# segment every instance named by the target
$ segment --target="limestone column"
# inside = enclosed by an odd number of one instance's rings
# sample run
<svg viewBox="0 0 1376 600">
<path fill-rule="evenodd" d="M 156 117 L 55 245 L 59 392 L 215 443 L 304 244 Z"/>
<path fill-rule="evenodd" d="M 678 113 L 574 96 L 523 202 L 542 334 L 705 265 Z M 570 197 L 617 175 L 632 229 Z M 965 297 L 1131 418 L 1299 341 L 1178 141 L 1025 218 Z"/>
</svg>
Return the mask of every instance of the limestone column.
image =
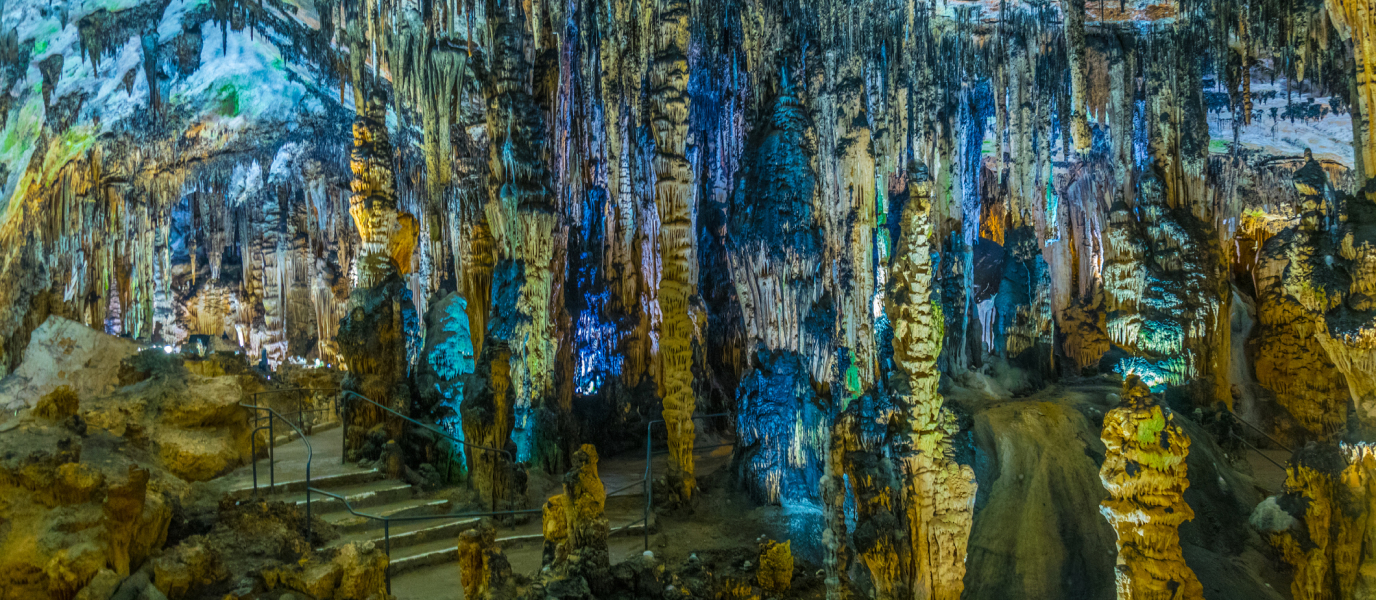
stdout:
<svg viewBox="0 0 1376 600">
<path fill-rule="evenodd" d="M 691 371 L 693 323 L 689 315 L 689 301 L 695 290 L 693 174 L 686 157 L 687 123 L 689 111 L 687 50 L 689 39 L 688 19 L 690 8 L 687 0 L 659 0 L 654 62 L 650 70 L 650 86 L 655 144 L 654 169 L 655 173 L 654 198 L 660 217 L 659 250 L 662 272 L 658 296 L 662 317 L 660 332 L 660 375 L 658 379 L 669 443 L 668 481 L 680 501 L 690 501 L 696 484 L 693 459 L 695 398 Z"/>
</svg>

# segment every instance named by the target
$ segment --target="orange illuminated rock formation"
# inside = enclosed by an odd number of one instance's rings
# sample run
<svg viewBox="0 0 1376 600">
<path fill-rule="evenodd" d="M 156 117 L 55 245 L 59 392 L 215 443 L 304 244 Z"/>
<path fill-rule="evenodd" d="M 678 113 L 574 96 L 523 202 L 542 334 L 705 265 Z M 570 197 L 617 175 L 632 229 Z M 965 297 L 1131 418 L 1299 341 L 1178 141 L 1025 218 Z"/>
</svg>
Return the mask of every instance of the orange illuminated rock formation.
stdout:
<svg viewBox="0 0 1376 600">
<path fill-rule="evenodd" d="M 1125 381 L 1120 405 L 1105 415 L 1102 436 L 1106 452 L 1100 475 L 1110 497 L 1101 504 L 1101 511 L 1117 534 L 1116 588 L 1118 600 L 1203 600 L 1203 587 L 1183 558 L 1178 529 L 1181 523 L 1193 519 L 1194 513 L 1182 496 L 1189 485 L 1186 462 L 1190 441 L 1169 409 L 1157 404 L 1148 387 L 1136 376 L 1130 375 Z"/>
</svg>

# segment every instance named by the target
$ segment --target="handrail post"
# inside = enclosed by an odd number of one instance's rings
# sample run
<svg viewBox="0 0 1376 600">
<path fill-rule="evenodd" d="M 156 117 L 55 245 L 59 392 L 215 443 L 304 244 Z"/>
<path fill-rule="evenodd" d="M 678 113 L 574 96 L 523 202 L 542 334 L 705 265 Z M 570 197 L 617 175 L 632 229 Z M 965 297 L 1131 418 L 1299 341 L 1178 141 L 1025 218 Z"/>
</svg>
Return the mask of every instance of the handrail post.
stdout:
<svg viewBox="0 0 1376 600">
<path fill-rule="evenodd" d="M 348 410 L 348 403 L 341 391 L 336 400 L 340 416 L 342 437 L 341 444 L 341 465 L 347 464 L 347 450 Z"/>
<path fill-rule="evenodd" d="M 384 572 L 386 584 L 386 590 L 390 597 L 392 593 L 390 574 L 391 561 L 390 556 L 390 519 L 384 518 L 384 535 L 385 553 L 388 559 L 388 563 Z"/>
<path fill-rule="evenodd" d="M 275 493 L 275 438 L 274 425 L 275 415 L 269 412 L 269 424 L 268 428 L 269 434 L 269 458 L 270 484 L 269 488 L 271 493 Z"/>
<path fill-rule="evenodd" d="M 652 427 L 655 421 L 650 421 L 647 425 L 646 448 L 646 465 L 644 479 L 644 497 L 645 495 L 643 538 L 644 538 L 644 550 L 649 551 L 649 545 L 648 538 L 649 516 L 652 505 L 652 490 L 651 433 Z"/>
<path fill-rule="evenodd" d="M 311 472 L 311 467 L 309 459 L 306 466 L 306 542 L 313 548 L 311 540 L 312 524 Z"/>
<path fill-rule="evenodd" d="M 256 439 L 258 431 L 258 426 L 257 411 L 255 410 L 254 426 L 251 430 L 251 463 L 252 469 L 253 491 L 254 498 L 258 496 L 257 458 L 256 451 Z"/>
</svg>

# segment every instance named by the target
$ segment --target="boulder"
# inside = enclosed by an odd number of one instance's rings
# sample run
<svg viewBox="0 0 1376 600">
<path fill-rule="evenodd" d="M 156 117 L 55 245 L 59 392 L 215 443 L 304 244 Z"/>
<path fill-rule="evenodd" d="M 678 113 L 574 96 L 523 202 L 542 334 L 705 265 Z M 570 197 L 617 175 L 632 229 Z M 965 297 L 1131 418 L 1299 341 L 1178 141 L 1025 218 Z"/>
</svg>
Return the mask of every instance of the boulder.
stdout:
<svg viewBox="0 0 1376 600">
<path fill-rule="evenodd" d="M 74 321 L 54 315 L 49 317 L 33 333 L 23 355 L 23 361 L 17 369 L 0 381 L 0 409 L 11 410 L 28 407 L 61 386 L 68 386 L 80 399 L 108 395 L 118 384 L 118 374 L 121 362 L 139 351 L 139 345 L 133 341 L 105 334 Z"/>
</svg>

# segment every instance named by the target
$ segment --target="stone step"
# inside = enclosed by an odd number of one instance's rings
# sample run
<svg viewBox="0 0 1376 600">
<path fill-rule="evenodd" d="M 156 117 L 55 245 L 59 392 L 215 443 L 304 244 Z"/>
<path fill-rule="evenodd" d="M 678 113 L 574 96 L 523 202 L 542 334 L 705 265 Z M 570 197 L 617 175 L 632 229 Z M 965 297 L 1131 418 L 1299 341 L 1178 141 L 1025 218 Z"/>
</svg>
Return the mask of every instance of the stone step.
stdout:
<svg viewBox="0 0 1376 600">
<path fill-rule="evenodd" d="M 416 491 L 410 484 L 393 480 L 383 479 L 361 484 L 331 488 L 322 487 L 313 483 L 312 488 L 325 491 L 344 497 L 353 508 L 357 510 L 408 500 L 414 497 Z M 341 500 L 318 493 L 311 493 L 312 510 L 318 513 L 324 513 L 344 509 Z M 307 501 L 305 491 L 278 498 L 283 501 L 301 506 Z"/>
<path fill-rule="evenodd" d="M 377 469 L 358 469 L 357 471 L 321 476 L 312 476 L 311 487 L 331 491 L 346 487 L 359 485 L 382 480 L 385 475 Z M 268 475 L 265 465 L 259 465 L 259 490 L 261 494 L 281 500 L 281 495 L 298 493 L 304 495 L 306 480 L 302 478 L 285 481 L 279 480 L 270 491 L 268 487 Z M 231 497 L 242 499 L 253 495 L 252 483 L 246 483 L 228 492 Z"/>
<path fill-rule="evenodd" d="M 457 531 L 452 537 L 401 547 L 395 546 L 395 536 L 390 559 L 390 574 L 393 578 L 400 574 L 420 569 L 457 561 Z M 538 521 L 512 529 L 498 528 L 496 541 L 499 547 L 505 548 L 524 542 L 539 542 L 544 538 Z M 609 536 L 640 535 L 644 530 L 644 526 L 638 523 L 612 527 Z M 384 548 L 383 542 L 379 540 L 374 541 L 378 548 Z M 654 532 L 654 519 L 652 515 L 651 520 L 651 532 Z M 638 514 L 634 519 L 640 521 Z"/>
<path fill-rule="evenodd" d="M 440 514 L 449 511 L 451 502 L 447 500 L 429 500 L 412 498 L 405 500 L 364 508 L 354 507 L 356 512 L 379 517 L 391 517 Z M 334 525 L 342 535 L 364 531 L 376 528 L 380 539 L 382 525 L 377 520 L 365 516 L 352 514 L 341 505 L 335 504 L 330 512 L 318 513 L 322 519 Z"/>
<path fill-rule="evenodd" d="M 459 533 L 474 526 L 481 520 L 477 517 L 439 519 L 419 521 L 410 521 L 393 523 L 390 530 L 391 548 L 394 552 L 399 549 L 440 540 L 456 540 Z M 355 542 L 372 542 L 379 548 L 384 547 L 384 529 L 381 521 L 374 521 L 371 527 L 343 535 L 325 547 L 332 548 Z"/>
<path fill-rule="evenodd" d="M 300 439 L 295 430 L 290 427 L 279 422 L 276 428 L 276 436 L 274 439 L 274 447 L 280 447 Z M 314 425 L 307 433 L 307 437 L 313 437 L 332 430 L 338 429 L 341 424 L 338 420 Z M 285 434 L 280 430 L 286 429 Z"/>
</svg>

